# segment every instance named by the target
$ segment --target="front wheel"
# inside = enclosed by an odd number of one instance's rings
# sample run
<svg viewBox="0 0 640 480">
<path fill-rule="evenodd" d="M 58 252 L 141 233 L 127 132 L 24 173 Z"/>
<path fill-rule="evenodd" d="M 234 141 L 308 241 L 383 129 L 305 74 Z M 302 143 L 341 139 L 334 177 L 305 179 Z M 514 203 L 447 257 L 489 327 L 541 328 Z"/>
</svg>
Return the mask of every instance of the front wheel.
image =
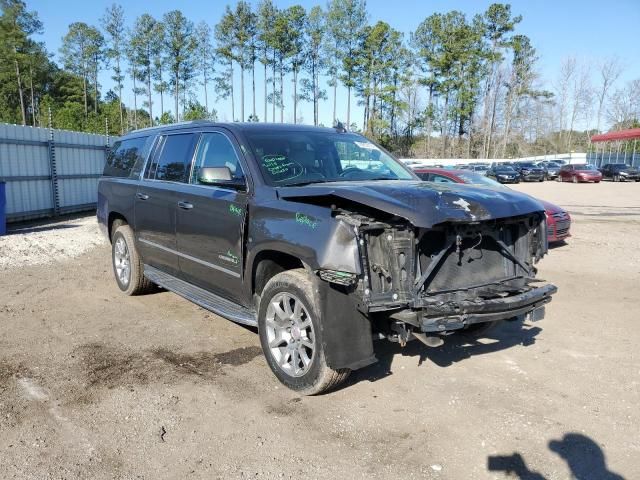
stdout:
<svg viewBox="0 0 640 480">
<path fill-rule="evenodd" d="M 347 369 L 334 370 L 327 365 L 322 339 L 322 313 L 313 291 L 313 283 L 308 273 L 300 268 L 283 272 L 275 276 L 267 283 L 261 296 L 258 318 L 258 329 L 262 348 L 269 366 L 279 381 L 289 388 L 304 395 L 316 395 L 333 389 L 345 381 L 351 371 Z"/>
</svg>

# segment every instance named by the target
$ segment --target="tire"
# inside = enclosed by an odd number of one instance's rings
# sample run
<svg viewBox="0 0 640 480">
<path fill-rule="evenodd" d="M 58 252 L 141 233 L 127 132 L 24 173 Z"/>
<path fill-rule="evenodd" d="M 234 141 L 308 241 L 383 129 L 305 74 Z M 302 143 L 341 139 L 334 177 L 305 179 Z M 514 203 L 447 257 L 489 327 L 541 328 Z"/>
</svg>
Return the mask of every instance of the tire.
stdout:
<svg viewBox="0 0 640 480">
<path fill-rule="evenodd" d="M 620 179 L 619 175 L 614 175 L 613 177 L 613 181 L 615 182 L 619 182 L 620 180 Z"/>
<path fill-rule="evenodd" d="M 572 176 L 572 183 L 576 184 L 579 183 L 577 178 L 576 176 Z"/>
<path fill-rule="evenodd" d="M 133 232 L 129 225 L 121 224 L 116 229 L 112 236 L 112 264 L 115 278 L 119 288 L 127 295 L 132 296 L 147 293 L 153 289 L 153 284 L 144 275 L 143 263 L 139 254 L 136 248 Z"/>
<path fill-rule="evenodd" d="M 289 388 L 303 395 L 317 395 L 333 389 L 344 382 L 350 374 L 350 369 L 334 370 L 327 365 L 322 338 L 322 315 L 313 290 L 313 282 L 308 273 L 302 269 L 286 271 L 276 275 L 268 281 L 261 295 L 258 317 L 258 326 L 260 341 L 267 363 L 280 382 Z"/>
</svg>

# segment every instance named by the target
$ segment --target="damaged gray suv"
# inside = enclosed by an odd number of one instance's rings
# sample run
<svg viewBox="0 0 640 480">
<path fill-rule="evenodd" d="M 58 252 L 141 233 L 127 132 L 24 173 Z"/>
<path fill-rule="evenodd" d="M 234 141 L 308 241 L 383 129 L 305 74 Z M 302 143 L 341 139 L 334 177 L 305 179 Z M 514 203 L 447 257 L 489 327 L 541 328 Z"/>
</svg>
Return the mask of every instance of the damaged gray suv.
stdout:
<svg viewBox="0 0 640 480">
<path fill-rule="evenodd" d="M 112 146 L 99 188 L 97 217 L 112 246 L 113 271 L 119 288 L 128 295 L 143 294 L 156 284 L 228 319 L 257 328 L 268 365 L 282 384 L 303 394 L 316 394 L 335 387 L 346 379 L 350 371 L 375 363 L 374 338 L 405 344 L 415 338 L 428 345 L 439 345 L 451 332 L 476 329 L 525 315 L 539 320 L 557 287 L 537 280 L 535 264 L 548 251 L 544 207 L 534 199 L 510 190 L 497 190 L 471 185 L 422 182 L 416 175 L 367 138 L 342 130 L 289 125 L 192 122 L 131 132 Z"/>
</svg>

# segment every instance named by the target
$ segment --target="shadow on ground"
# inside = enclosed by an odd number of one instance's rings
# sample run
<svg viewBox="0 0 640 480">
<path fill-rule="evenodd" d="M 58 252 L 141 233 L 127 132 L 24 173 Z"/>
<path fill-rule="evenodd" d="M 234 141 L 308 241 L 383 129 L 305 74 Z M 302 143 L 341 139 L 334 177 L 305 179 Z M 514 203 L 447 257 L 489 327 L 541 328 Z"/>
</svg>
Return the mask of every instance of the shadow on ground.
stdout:
<svg viewBox="0 0 640 480">
<path fill-rule="evenodd" d="M 356 371 L 352 377 L 350 384 L 365 380 L 375 381 L 392 374 L 392 366 L 393 360 L 397 355 L 417 357 L 419 366 L 427 360 L 441 367 L 447 367 L 476 355 L 488 354 L 507 349 L 517 345 L 528 346 L 535 343 L 535 337 L 543 330 L 520 319 L 515 321 L 502 322 L 479 338 L 461 332 L 446 337 L 443 345 L 439 347 L 428 347 L 418 341 L 411 341 L 404 348 L 398 344 L 385 341 L 374 342 L 374 349 L 378 362 L 372 366 Z"/>
<path fill-rule="evenodd" d="M 577 433 L 566 433 L 561 440 L 551 440 L 548 445 L 550 450 L 558 455 L 567 462 L 573 478 L 584 480 L 625 480 L 622 476 L 609 470 L 606 463 L 606 457 L 603 451 L 595 441 L 585 435 Z M 546 480 L 545 476 L 537 472 L 530 470 L 521 454 L 516 452 L 510 455 L 497 455 L 488 457 L 487 465 L 488 471 L 502 472 L 509 476 L 523 480 Z"/>
</svg>

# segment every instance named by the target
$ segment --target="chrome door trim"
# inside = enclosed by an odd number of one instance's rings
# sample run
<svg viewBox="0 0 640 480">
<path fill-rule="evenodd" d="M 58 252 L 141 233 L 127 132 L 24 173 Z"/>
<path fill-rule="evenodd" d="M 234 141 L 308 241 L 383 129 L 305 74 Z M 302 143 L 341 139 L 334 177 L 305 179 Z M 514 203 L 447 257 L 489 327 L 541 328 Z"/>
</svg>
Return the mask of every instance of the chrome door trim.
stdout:
<svg viewBox="0 0 640 480">
<path fill-rule="evenodd" d="M 236 272 L 215 264 L 205 261 L 184 253 L 175 250 L 156 243 L 143 238 L 138 238 L 139 241 L 148 245 L 179 256 L 186 259 L 193 261 L 200 264 L 217 270 L 227 274 L 236 278 L 240 278 L 240 273 Z"/>
</svg>

